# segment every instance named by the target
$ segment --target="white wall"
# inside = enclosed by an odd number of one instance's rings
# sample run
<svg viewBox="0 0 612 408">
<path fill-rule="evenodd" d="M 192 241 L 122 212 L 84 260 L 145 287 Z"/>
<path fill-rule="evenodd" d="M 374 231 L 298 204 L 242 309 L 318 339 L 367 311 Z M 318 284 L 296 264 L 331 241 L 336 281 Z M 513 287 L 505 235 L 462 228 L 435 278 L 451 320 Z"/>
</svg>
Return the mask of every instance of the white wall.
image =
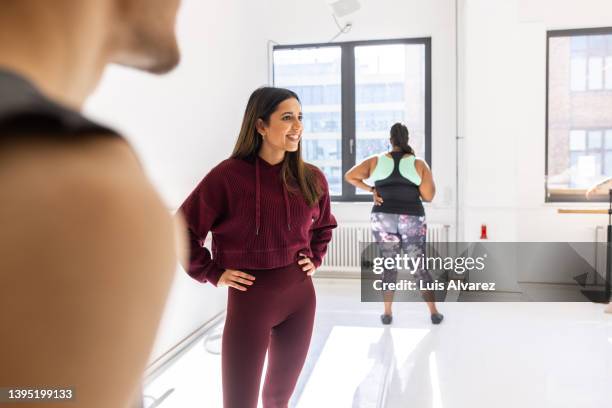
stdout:
<svg viewBox="0 0 612 408">
<path fill-rule="evenodd" d="M 235 140 L 247 99 L 251 91 L 267 81 L 266 44 L 262 35 L 253 35 L 258 29 L 259 23 L 253 18 L 254 8 L 253 2 L 238 0 L 223 0 L 215 1 L 185 0 L 179 14 L 178 29 L 182 58 L 180 66 L 169 75 L 158 77 L 118 67 L 108 69 L 99 88 L 87 105 L 87 110 L 91 115 L 118 128 L 134 146 L 154 184 L 171 210 L 175 210 L 205 174 L 217 163 L 228 156 Z M 153 360 L 225 308 L 227 291 L 198 283 L 190 278 L 179 267 L 151 359 Z"/>
<path fill-rule="evenodd" d="M 455 224 L 455 135 L 455 25 L 454 0 L 417 1 L 395 0 L 360 0 L 361 9 L 341 20 L 341 24 L 350 21 L 353 25 L 351 32 L 337 37 L 336 42 L 361 40 L 432 37 L 432 170 L 439 190 L 434 202 L 426 207 L 429 223 Z M 332 17 L 330 8 L 325 0 L 264 0 L 258 2 L 266 18 L 264 26 L 266 38 L 281 44 L 323 43 L 329 41 L 338 31 Z M 332 208 L 339 221 L 369 221 L 370 203 L 333 203 Z"/>
<path fill-rule="evenodd" d="M 463 71 L 462 120 L 463 147 L 465 151 L 461 166 L 465 185 L 464 205 L 465 239 L 469 241 L 478 239 L 481 223 L 488 223 L 490 239 L 498 241 L 591 241 L 594 237 L 594 226 L 607 223 L 606 216 L 564 215 L 556 213 L 559 207 L 601 207 L 603 204 L 564 204 L 544 202 L 545 190 L 544 181 L 545 167 L 546 30 L 612 26 L 612 3 L 604 0 L 563 1 L 557 0 L 464 0 L 462 7 L 462 44 L 461 67 Z"/>
</svg>

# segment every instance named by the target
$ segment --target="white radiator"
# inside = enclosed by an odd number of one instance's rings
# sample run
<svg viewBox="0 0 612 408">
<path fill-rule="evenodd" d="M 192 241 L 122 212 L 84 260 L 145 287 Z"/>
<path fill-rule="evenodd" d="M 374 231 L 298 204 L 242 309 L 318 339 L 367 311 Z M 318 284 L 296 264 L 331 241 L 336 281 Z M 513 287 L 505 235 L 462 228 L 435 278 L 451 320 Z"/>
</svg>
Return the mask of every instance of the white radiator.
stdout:
<svg viewBox="0 0 612 408">
<path fill-rule="evenodd" d="M 365 242 L 374 242 L 369 223 L 341 223 L 333 232 L 333 237 L 328 247 L 328 250 L 323 263 L 318 271 L 326 275 L 330 275 L 352 277 L 360 272 L 360 243 Z M 427 224 L 427 242 L 433 244 L 445 242 L 449 241 L 449 232 L 450 226 L 443 224 Z"/>
</svg>

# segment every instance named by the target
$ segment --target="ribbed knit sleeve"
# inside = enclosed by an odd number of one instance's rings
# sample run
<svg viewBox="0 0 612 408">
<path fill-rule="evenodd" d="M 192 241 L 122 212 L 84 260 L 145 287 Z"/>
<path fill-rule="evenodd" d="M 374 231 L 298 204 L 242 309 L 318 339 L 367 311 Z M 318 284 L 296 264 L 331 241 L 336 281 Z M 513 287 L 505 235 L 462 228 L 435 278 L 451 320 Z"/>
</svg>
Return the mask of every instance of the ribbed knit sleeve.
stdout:
<svg viewBox="0 0 612 408">
<path fill-rule="evenodd" d="M 189 264 L 185 268 L 191 277 L 202 283 L 209 282 L 216 286 L 220 277 L 225 270 L 214 262 L 209 250 L 203 246 L 207 236 L 219 218 L 219 204 L 222 199 L 224 192 L 217 177 L 211 171 L 188 197 L 178 210 L 183 214 L 188 230 L 190 251 Z"/>
<path fill-rule="evenodd" d="M 328 244 L 331 240 L 332 236 L 332 229 L 336 228 L 337 224 L 335 218 L 331 212 L 330 198 L 328 184 L 323 173 L 317 170 L 320 176 L 320 181 L 323 188 L 323 194 L 319 200 L 319 216 L 312 226 L 312 236 L 310 246 L 313 255 L 311 259 L 314 265 L 318 268 L 321 264 L 326 253 Z"/>
</svg>

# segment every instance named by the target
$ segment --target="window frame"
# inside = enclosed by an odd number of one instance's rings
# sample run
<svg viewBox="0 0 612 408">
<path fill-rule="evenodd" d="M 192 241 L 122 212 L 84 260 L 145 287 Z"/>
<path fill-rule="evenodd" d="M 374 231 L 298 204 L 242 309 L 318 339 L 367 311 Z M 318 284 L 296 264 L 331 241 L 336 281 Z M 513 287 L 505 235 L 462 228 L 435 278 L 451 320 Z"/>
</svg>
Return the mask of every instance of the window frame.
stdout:
<svg viewBox="0 0 612 408">
<path fill-rule="evenodd" d="M 550 38 L 583 36 L 590 35 L 612 35 L 612 27 L 595 27 L 593 28 L 581 28 L 554 30 L 547 30 L 546 35 L 546 58 L 545 117 L 545 164 L 544 199 L 546 203 L 583 202 L 608 202 L 609 198 L 608 195 L 597 195 L 588 200 L 585 198 L 586 189 L 574 189 L 570 188 L 564 189 L 550 190 L 548 185 L 549 157 L 549 111 L 550 59 Z M 586 86 L 585 90 L 571 90 L 571 81 L 570 84 L 570 92 L 575 93 L 593 93 L 612 92 L 612 89 L 605 89 L 605 75 L 602 79 L 602 89 L 598 89 L 592 90 L 588 89 L 588 54 L 586 57 L 587 64 L 586 71 Z M 585 127 L 576 130 L 597 130 L 597 127 Z M 602 138 L 605 139 L 605 132 Z M 606 140 L 602 140 L 602 145 L 605 141 Z"/>
<path fill-rule="evenodd" d="M 425 46 L 425 125 L 424 129 L 425 143 L 425 160 L 433 169 L 431 148 L 432 108 L 432 100 L 431 77 L 432 68 L 431 49 L 431 37 L 420 37 L 418 38 L 409 38 L 339 42 L 284 45 L 277 45 L 273 46 L 271 67 L 272 71 L 272 83 L 275 84 L 274 60 L 274 51 L 285 49 L 319 48 L 328 47 L 341 47 L 341 96 L 340 100 L 341 110 L 341 147 L 342 151 L 341 168 L 342 175 L 355 165 L 356 153 L 356 119 L 355 64 L 354 51 L 355 47 L 362 46 L 400 44 L 417 44 Z M 357 194 L 355 187 L 345 181 L 342 176 L 342 195 L 331 195 L 331 200 L 337 202 L 371 202 L 371 194 Z"/>
</svg>

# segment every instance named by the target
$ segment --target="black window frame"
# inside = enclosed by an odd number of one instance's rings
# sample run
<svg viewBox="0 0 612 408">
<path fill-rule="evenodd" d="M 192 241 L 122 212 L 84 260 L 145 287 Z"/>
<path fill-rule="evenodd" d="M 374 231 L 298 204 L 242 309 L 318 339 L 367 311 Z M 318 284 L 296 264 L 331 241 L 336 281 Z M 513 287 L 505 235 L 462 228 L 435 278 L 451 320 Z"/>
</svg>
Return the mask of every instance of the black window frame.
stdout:
<svg viewBox="0 0 612 408">
<path fill-rule="evenodd" d="M 550 69 L 550 38 L 583 36 L 594 35 L 612 35 L 612 27 L 596 27 L 594 28 L 582 28 L 555 30 L 548 30 L 546 36 L 546 68 L 545 123 L 545 164 L 544 197 L 546 203 L 583 202 L 608 202 L 608 195 L 602 196 L 595 196 L 587 200 L 583 193 L 549 193 L 548 181 L 549 159 L 548 151 L 549 143 L 549 91 Z M 585 91 L 569 91 L 572 92 L 591 92 L 595 93 L 600 92 L 612 92 L 609 90 L 590 90 L 586 89 Z M 592 130 L 585 127 L 584 130 Z M 586 80 L 588 82 L 588 74 Z"/>
<path fill-rule="evenodd" d="M 318 48 L 331 47 L 341 47 L 341 140 L 342 156 L 341 171 L 343 176 L 355 164 L 356 154 L 356 125 L 355 65 L 354 51 L 355 47 L 362 46 L 400 44 L 419 44 L 425 46 L 425 126 L 424 130 L 425 142 L 425 159 L 431 168 L 433 168 L 431 135 L 432 121 L 432 102 L 431 75 L 432 69 L 431 46 L 431 37 L 421 37 L 417 38 L 410 38 L 340 42 L 285 45 L 274 45 L 273 51 L 284 49 Z M 337 202 L 370 202 L 373 198 L 368 194 L 357 194 L 355 187 L 345 181 L 342 175 L 342 195 L 331 195 L 331 200 Z M 275 83 L 274 64 L 272 62 L 272 82 Z"/>
</svg>

